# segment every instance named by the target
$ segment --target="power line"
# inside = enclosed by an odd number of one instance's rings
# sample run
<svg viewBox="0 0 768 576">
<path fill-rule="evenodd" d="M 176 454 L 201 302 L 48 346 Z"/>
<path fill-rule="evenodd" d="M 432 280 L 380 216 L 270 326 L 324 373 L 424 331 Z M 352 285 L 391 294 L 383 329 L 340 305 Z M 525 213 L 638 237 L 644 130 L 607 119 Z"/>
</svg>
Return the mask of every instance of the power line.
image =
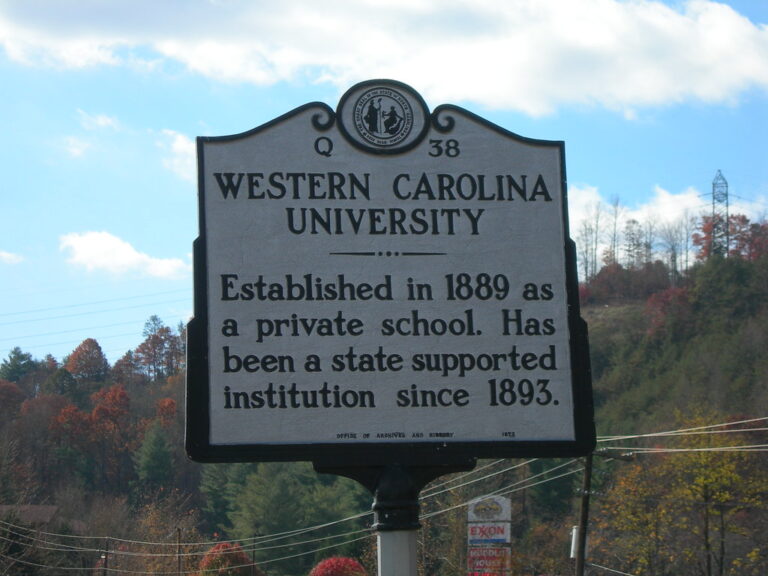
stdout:
<svg viewBox="0 0 768 576">
<path fill-rule="evenodd" d="M 595 564 L 589 562 L 589 566 L 595 568 L 606 571 L 611 573 L 618 574 L 622 576 L 635 576 L 635 575 L 628 573 L 609 568 Z"/>
<path fill-rule="evenodd" d="M 20 324 L 26 324 L 34 322 L 47 322 L 53 320 L 65 319 L 90 315 L 116 312 L 166 304 L 171 304 L 183 302 L 191 302 L 186 298 L 182 299 L 164 300 L 163 301 L 151 302 L 122 307 L 96 310 L 67 314 L 56 316 L 48 316 L 37 318 L 18 320 L 8 322 L 0 323 L 0 326 L 4 326 Z"/>
<path fill-rule="evenodd" d="M 559 475 L 530 483 L 535 479 L 547 476 L 553 472 L 579 462 L 574 459 L 480 496 L 475 496 L 460 504 L 430 513 L 430 517 L 467 505 L 478 498 L 515 492 L 524 489 L 581 471 L 583 466 Z M 210 546 L 223 542 L 233 543 L 264 542 L 276 541 L 326 528 L 353 520 L 361 519 L 373 513 L 367 512 L 323 524 L 281 533 L 237 540 L 213 541 L 195 543 L 185 542 L 182 546 Z M 750 452 L 758 448 L 762 451 L 766 449 L 768 445 L 745 445 L 700 449 L 675 449 L 631 447 L 617 447 L 615 448 L 652 453 L 668 453 L 706 451 Z M 108 537 L 111 541 L 129 544 L 157 546 L 178 546 L 178 542 L 152 542 Z M 87 536 L 41 532 L 39 534 L 52 537 L 99 540 L 107 537 Z M 358 533 L 361 531 L 352 531 L 341 535 L 325 537 L 289 544 L 295 546 L 305 543 Z M 489 479 L 499 473 L 495 472 L 464 483 L 460 487 Z M 27 529 L 0 520 L 0 525 L 23 530 Z M 93 552 L 98 550 L 91 548 L 82 548 L 74 546 L 70 549 Z M 425 500 L 444 492 L 444 490 L 420 499 Z M 28 539 L 44 543 L 49 541 L 23 536 Z M 502 470 L 507 472 L 523 465 L 516 465 Z M 638 435 L 638 437 L 644 437 L 649 435 Z M 171 557 L 176 554 L 166 554 Z M 254 548 L 255 551 L 263 548 Z"/>
<path fill-rule="evenodd" d="M 245 544 L 241 551 L 250 552 L 290 548 L 297 548 L 335 539 L 345 539 L 344 541 L 282 557 L 259 561 L 260 565 L 282 561 L 314 553 L 371 537 L 370 529 L 361 529 L 333 535 L 317 537 L 296 542 L 272 546 L 256 546 L 262 544 L 305 534 L 369 516 L 370 512 L 302 529 L 248 539 L 228 541 Z M 36 538 L 23 533 L 31 530 L 5 522 L 0 521 L 10 533 L 31 542 L 30 547 L 43 543 L 50 551 L 66 553 L 103 553 L 105 548 L 73 546 L 50 541 L 46 538 L 105 540 L 105 537 L 68 535 L 35 531 L 46 539 Z M 508 494 L 575 474 L 584 469 L 580 466 L 551 477 L 552 473 L 579 462 L 574 459 L 495 490 L 483 496 Z M 705 434 L 721 432 L 713 429 L 768 420 L 764 417 L 727 423 L 655 433 L 600 438 L 601 442 L 616 439 L 633 439 L 682 436 L 694 433 Z M 437 486 L 438 490 L 422 498 L 422 502 L 443 493 L 452 482 L 462 480 L 454 489 L 467 486 L 496 476 L 502 472 L 513 470 L 532 461 L 493 471 L 476 478 L 467 480 L 473 472 L 461 474 Z M 124 545 L 130 544 L 146 546 L 195 548 L 210 547 L 221 542 L 147 542 L 109 537 L 108 541 Z M 208 551 L 153 553 L 114 549 L 108 553 L 115 557 L 122 555 L 128 557 L 153 558 L 200 557 Z M 764 451 L 768 445 L 743 445 L 711 448 L 706 451 L 749 452 L 757 450 Z M 700 451 L 700 449 L 646 448 L 636 447 L 617 447 L 613 449 L 629 449 L 636 452 L 655 453 L 677 453 L 683 451 Z M 422 515 L 425 520 L 465 506 L 482 496 L 475 496 L 460 504 L 441 509 Z M 26 562 L 0 553 L 0 558 L 45 569 L 66 570 L 70 568 Z M 485 471 L 504 463 L 506 460 L 497 460 L 479 469 Z M 738 432 L 765 431 L 765 428 L 751 428 L 731 431 Z M 128 571 L 120 568 L 122 572 L 136 574 L 147 574 L 159 572 Z M 359 534 L 363 535 L 353 539 L 346 539 Z M 197 570 L 185 573 L 201 573 Z M 595 566 L 610 571 L 611 569 Z"/>
<path fill-rule="evenodd" d="M 694 427 L 676 430 L 660 432 L 631 435 L 598 436 L 597 443 L 619 440 L 646 438 L 681 435 L 688 432 L 708 430 L 718 428 L 723 428 L 764 421 L 768 421 L 768 417 L 757 417 L 733 422 L 729 422 L 710 425 L 705 425 Z M 750 430 L 748 429 L 742 429 L 742 432 Z"/>
<path fill-rule="evenodd" d="M 95 301 L 51 307 L 20 311 L 0 313 L 0 317 L 16 316 L 35 313 L 69 309 L 102 304 L 118 302 L 123 302 L 133 300 L 170 294 L 174 294 L 182 292 L 189 293 L 189 289 L 179 289 L 175 290 L 165 291 L 147 294 Z M 107 309 L 104 311 L 110 311 L 115 309 Z"/>
<path fill-rule="evenodd" d="M 768 451 L 768 444 L 762 444 L 758 445 L 734 446 L 694 448 L 667 448 L 645 447 L 616 447 L 616 449 L 629 450 L 636 454 L 639 453 L 653 453 L 657 454 L 695 452 L 761 452 Z"/>
</svg>

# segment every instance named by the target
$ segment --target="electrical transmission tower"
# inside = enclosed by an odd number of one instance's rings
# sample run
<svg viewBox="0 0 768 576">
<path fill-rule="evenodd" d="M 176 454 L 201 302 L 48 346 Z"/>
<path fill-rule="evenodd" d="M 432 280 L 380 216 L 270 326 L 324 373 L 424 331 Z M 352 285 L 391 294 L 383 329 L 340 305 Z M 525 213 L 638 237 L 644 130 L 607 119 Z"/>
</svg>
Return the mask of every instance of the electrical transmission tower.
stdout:
<svg viewBox="0 0 768 576">
<path fill-rule="evenodd" d="M 712 223 L 710 255 L 718 255 L 727 257 L 730 245 L 729 222 L 729 209 L 728 184 L 720 170 L 718 170 L 712 183 Z"/>
</svg>

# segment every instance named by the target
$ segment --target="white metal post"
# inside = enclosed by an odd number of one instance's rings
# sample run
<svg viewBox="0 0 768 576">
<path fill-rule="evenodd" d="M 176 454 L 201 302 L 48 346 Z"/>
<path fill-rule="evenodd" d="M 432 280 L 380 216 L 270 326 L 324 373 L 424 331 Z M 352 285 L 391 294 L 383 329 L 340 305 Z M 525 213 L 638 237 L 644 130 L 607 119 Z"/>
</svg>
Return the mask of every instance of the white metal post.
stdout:
<svg viewBox="0 0 768 576">
<path fill-rule="evenodd" d="M 417 530 L 395 530 L 393 531 L 378 531 L 378 576 L 417 576 Z"/>
</svg>

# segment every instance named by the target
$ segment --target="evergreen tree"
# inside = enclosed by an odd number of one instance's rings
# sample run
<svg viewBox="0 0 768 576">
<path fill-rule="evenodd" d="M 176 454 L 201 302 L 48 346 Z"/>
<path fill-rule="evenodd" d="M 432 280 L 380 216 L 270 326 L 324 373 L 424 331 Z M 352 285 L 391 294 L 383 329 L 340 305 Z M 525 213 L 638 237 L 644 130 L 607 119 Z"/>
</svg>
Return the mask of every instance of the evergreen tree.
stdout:
<svg viewBox="0 0 768 576">
<path fill-rule="evenodd" d="M 154 422 L 147 430 L 140 447 L 134 454 L 134 460 L 137 476 L 146 489 L 151 490 L 169 486 L 173 479 L 173 459 L 171 450 L 165 439 L 165 433 L 159 422 Z"/>
<path fill-rule="evenodd" d="M 89 389 L 84 385 L 80 385 L 70 372 L 65 368 L 60 368 L 46 380 L 42 387 L 43 393 L 60 395 L 67 398 L 80 408 L 84 408 L 87 404 L 89 393 Z"/>
<path fill-rule="evenodd" d="M 38 363 L 34 361 L 30 353 L 25 353 L 18 347 L 14 347 L 9 353 L 8 358 L 4 360 L 0 366 L 0 379 L 4 379 L 13 382 L 20 382 L 24 376 L 37 369 Z"/>
<path fill-rule="evenodd" d="M 301 527 L 304 514 L 302 498 L 305 492 L 306 480 L 306 470 L 292 470 L 298 466 L 287 463 L 264 463 L 259 465 L 257 473 L 248 476 L 243 490 L 231 515 L 234 536 L 244 538 L 259 535 L 280 533 Z"/>
</svg>

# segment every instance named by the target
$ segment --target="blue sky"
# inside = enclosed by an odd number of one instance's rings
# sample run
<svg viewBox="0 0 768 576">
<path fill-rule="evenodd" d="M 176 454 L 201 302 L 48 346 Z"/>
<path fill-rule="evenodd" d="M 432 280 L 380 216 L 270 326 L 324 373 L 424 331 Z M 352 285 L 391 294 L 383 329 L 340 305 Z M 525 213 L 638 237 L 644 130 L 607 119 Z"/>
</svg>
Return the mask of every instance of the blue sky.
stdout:
<svg viewBox="0 0 768 576">
<path fill-rule="evenodd" d="M 706 1 L 526 0 L 399 0 L 246 2 L 241 0 L 107 2 L 98 0 L 0 0 L 0 215 L 0 357 L 16 346 L 40 359 L 49 353 L 60 360 L 86 338 L 96 338 L 112 363 L 141 342 L 144 322 L 155 313 L 170 327 L 187 321 L 192 312 L 191 252 L 198 225 L 194 138 L 243 132 L 309 101 L 323 101 L 335 108 L 340 95 L 354 83 L 375 77 L 404 81 L 421 93 L 431 108 L 443 103 L 458 104 L 524 137 L 565 140 L 572 231 L 598 204 L 605 209 L 617 198 L 627 219 L 669 221 L 706 210 L 713 177 L 721 169 L 729 183 L 732 209 L 759 220 L 768 212 L 768 2 L 761 0 Z"/>
</svg>

